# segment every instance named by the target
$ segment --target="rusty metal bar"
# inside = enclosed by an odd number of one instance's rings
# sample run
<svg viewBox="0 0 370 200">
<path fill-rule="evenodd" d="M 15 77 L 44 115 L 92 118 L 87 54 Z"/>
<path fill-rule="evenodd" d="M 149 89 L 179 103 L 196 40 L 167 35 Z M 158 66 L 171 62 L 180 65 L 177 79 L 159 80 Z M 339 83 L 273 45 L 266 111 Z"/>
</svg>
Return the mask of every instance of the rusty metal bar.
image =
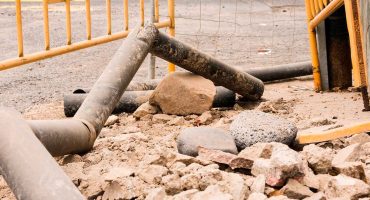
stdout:
<svg viewBox="0 0 370 200">
<path fill-rule="evenodd" d="M 107 35 L 111 35 L 112 33 L 112 28 L 111 21 L 112 23 L 111 14 L 111 0 L 106 0 L 106 4 L 107 20 Z"/>
<path fill-rule="evenodd" d="M 262 81 L 244 72 L 231 67 L 226 64 L 183 43 L 163 33 L 159 32 L 152 47 L 151 52 L 158 57 L 162 58 L 183 68 L 194 73 L 202 76 L 213 81 L 216 85 L 223 86 L 247 98 L 254 100 L 259 100 L 264 91 L 264 85 Z"/>
<path fill-rule="evenodd" d="M 70 6 L 71 8 L 70 1 L 71 0 L 65 0 L 66 14 L 66 27 L 67 41 L 67 45 L 70 45 L 72 42 L 71 25 L 71 13 Z"/>
<path fill-rule="evenodd" d="M 22 23 L 21 6 L 21 0 L 16 0 L 16 15 L 17 31 L 18 49 L 18 56 L 21 57 L 24 55 L 23 50 L 23 36 Z"/>
<path fill-rule="evenodd" d="M 85 2 L 86 18 L 86 32 L 87 40 L 91 40 L 91 5 L 90 0 L 86 0 Z"/>
<path fill-rule="evenodd" d="M 43 0 L 43 9 L 44 25 L 44 42 L 45 50 L 49 50 L 50 48 L 50 41 L 49 26 L 48 9 L 48 0 Z"/>
<path fill-rule="evenodd" d="M 309 21 L 309 28 L 310 30 L 314 30 L 318 25 L 320 23 L 344 4 L 344 0 L 333 0 L 333 1 L 329 3 L 327 7 L 324 8 L 321 12 L 316 15 L 314 15 L 314 18 Z M 306 3 L 306 7 L 307 9 L 307 5 Z M 311 0 L 307 0 L 309 1 Z"/>
<path fill-rule="evenodd" d="M 21 119 L 21 114 L 13 110 L 2 108 L 0 110 L 0 167 L 2 175 L 17 199 L 40 200 L 62 200 L 66 199 L 75 200 L 83 200 L 84 198 L 76 187 L 45 148 L 35 136 L 25 120 Z"/>
</svg>

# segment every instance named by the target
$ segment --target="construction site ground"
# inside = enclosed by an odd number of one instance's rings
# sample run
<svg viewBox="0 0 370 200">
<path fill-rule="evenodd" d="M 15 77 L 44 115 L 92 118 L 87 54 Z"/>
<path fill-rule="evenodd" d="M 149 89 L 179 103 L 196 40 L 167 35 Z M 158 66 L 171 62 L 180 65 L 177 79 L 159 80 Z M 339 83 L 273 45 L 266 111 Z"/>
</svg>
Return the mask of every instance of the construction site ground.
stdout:
<svg viewBox="0 0 370 200">
<path fill-rule="evenodd" d="M 105 127 L 97 140 L 92 151 L 85 154 L 61 157 L 55 158 L 84 195 L 93 198 L 102 198 L 102 194 L 112 178 L 109 172 L 114 168 L 125 168 L 130 175 L 121 177 L 118 181 L 126 191 L 125 198 L 132 198 L 143 199 L 152 188 L 158 187 L 159 183 L 147 183 L 136 175 L 142 170 L 149 166 L 153 157 L 177 153 L 176 144 L 176 138 L 182 129 L 199 125 L 196 121 L 197 116 L 184 116 L 184 122 L 177 124 L 173 124 L 150 117 L 137 120 L 129 113 L 121 113 L 117 123 Z M 103 45 L 27 65 L 19 68 L 7 70 L 0 73 L 0 105 L 14 108 L 21 112 L 25 119 L 64 119 L 62 95 L 70 93 L 77 88 L 91 88 L 122 41 L 117 41 Z M 346 90 L 318 93 L 313 91 L 313 82 L 311 76 L 299 78 L 266 84 L 263 99 L 257 102 L 238 102 L 233 108 L 212 109 L 212 120 L 204 125 L 221 128 L 227 130 L 234 117 L 243 110 L 257 109 L 277 115 L 295 123 L 300 131 L 315 127 L 327 125 L 337 127 L 370 120 L 370 112 L 362 112 L 363 105 L 361 96 L 359 92 Z M 304 61 L 309 59 L 307 37 L 303 34 L 295 37 L 297 41 L 294 47 L 286 48 L 284 43 L 277 43 L 274 48 L 278 49 L 273 58 L 259 54 L 257 50 L 269 46 L 260 40 L 250 40 L 248 44 L 255 43 L 255 52 L 247 56 L 239 54 L 232 60 L 222 59 L 229 56 L 221 56 L 222 60 L 238 67 L 244 68 L 269 66 L 273 64 L 281 64 L 294 61 Z M 14 6 L 10 3 L 0 3 L 0 41 L 7 41 L 0 44 L 1 59 L 12 57 L 16 51 L 16 39 L 14 19 Z M 25 28 L 25 37 L 32 39 L 26 43 L 27 51 L 36 50 L 42 48 L 42 14 L 40 5 L 30 4 L 23 4 Z M 56 20 L 51 22 L 52 30 L 60 30 L 50 37 L 60 45 L 65 41 L 64 31 L 60 28 L 64 26 L 62 6 L 54 6 L 49 13 Z M 261 16 L 277 12 L 283 15 L 296 7 L 294 15 L 304 19 L 304 9 L 298 6 L 290 6 L 291 1 L 286 0 L 287 5 L 267 8 L 269 4 L 261 3 Z M 74 16 L 77 20 L 73 22 L 75 27 L 84 26 L 84 13 L 79 11 L 83 10 L 83 4 L 76 2 L 72 10 Z M 0 199 L 15 199 L 3 178 L 0 178 Z M 104 34 L 104 11 L 96 17 L 97 23 L 93 31 L 94 35 Z M 183 1 L 177 0 L 176 9 L 180 16 L 185 12 L 193 12 L 189 7 L 191 0 Z M 157 61 L 157 76 L 162 78 L 166 73 L 166 63 L 162 61 Z M 147 61 L 146 60 L 134 80 L 144 80 L 146 76 Z M 194 38 L 190 35 L 179 35 L 178 39 L 192 44 Z M 79 39 L 84 37 L 85 28 L 76 29 L 75 33 Z M 177 24 L 180 33 L 189 22 L 180 20 Z M 201 39 L 201 50 L 207 50 L 204 46 L 213 41 Z M 301 32 L 305 31 L 305 23 L 296 25 Z M 104 10 L 105 6 L 96 5 L 96 12 Z M 116 9 L 121 1 L 113 1 L 113 8 Z M 228 41 L 221 45 L 235 44 L 237 41 L 232 42 Z M 113 25 L 119 26 L 121 21 L 113 21 Z M 138 6 L 132 5 L 132 9 L 138 10 Z M 261 29 L 262 32 L 270 33 L 269 30 Z M 278 26 L 290 26 L 282 23 Z M 168 116 L 173 119 L 180 116 Z M 119 10 L 113 14 L 120 15 Z M 244 48 L 240 44 L 238 48 Z M 199 23 L 194 19 L 195 24 Z"/>
</svg>

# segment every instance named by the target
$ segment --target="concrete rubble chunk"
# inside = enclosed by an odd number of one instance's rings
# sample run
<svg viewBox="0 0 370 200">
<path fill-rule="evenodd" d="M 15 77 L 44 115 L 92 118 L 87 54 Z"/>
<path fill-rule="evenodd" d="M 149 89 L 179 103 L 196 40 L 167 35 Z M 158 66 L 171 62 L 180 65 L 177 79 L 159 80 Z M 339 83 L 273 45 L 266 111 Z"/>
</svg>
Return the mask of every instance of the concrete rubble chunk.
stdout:
<svg viewBox="0 0 370 200">
<path fill-rule="evenodd" d="M 195 189 L 199 189 L 199 185 L 201 178 L 198 174 L 188 174 L 183 176 L 182 176 L 180 180 L 181 181 L 181 185 L 183 190 Z"/>
<path fill-rule="evenodd" d="M 237 157 L 236 155 L 224 152 L 219 150 L 215 150 L 209 149 L 203 147 L 199 147 L 198 150 L 199 158 L 206 159 L 215 162 L 229 165 L 231 161 L 232 160 Z"/>
<path fill-rule="evenodd" d="M 233 199 L 232 195 L 225 193 L 221 190 L 220 186 L 216 185 L 212 185 L 208 187 L 204 191 L 197 193 L 193 196 L 192 200 L 231 200 Z"/>
<path fill-rule="evenodd" d="M 350 144 L 350 145 L 358 143 L 363 144 L 369 142 L 370 142 L 370 135 L 367 133 L 359 133 L 361 134 L 357 134 L 352 136 L 345 140 Z"/>
<path fill-rule="evenodd" d="M 149 100 L 150 104 L 159 106 L 163 112 L 167 114 L 180 115 L 201 114 L 209 110 L 212 106 L 214 98 L 216 94 L 216 88 L 213 83 L 209 80 L 197 75 L 187 72 L 175 72 L 167 75 L 159 84 L 151 96 Z"/>
<path fill-rule="evenodd" d="M 231 194 L 233 198 L 231 199 L 236 200 L 242 200 L 246 199 L 246 198 L 249 193 L 248 187 L 245 184 L 244 180 L 241 176 L 241 175 L 233 173 L 228 173 L 224 172 L 223 174 L 222 172 L 222 179 L 224 184 L 223 185 L 227 192 L 227 193 Z M 221 184 L 223 183 L 218 183 Z"/>
<path fill-rule="evenodd" d="M 360 162 L 346 162 L 338 164 L 337 164 L 333 167 L 334 171 L 338 173 L 338 174 L 342 174 L 347 176 L 365 181 L 366 181 L 366 177 L 364 169 L 364 165 Z"/>
<path fill-rule="evenodd" d="M 304 173 L 304 165 L 305 163 L 301 156 L 295 151 L 291 149 L 286 145 L 279 143 L 269 143 L 273 146 L 272 149 L 272 153 L 270 159 L 258 158 L 254 163 L 252 167 L 251 173 L 255 176 L 262 174 L 266 176 L 266 184 L 272 186 L 283 186 L 287 179 L 295 177 L 303 177 Z"/>
<path fill-rule="evenodd" d="M 289 198 L 296 199 L 301 199 L 312 196 L 314 193 L 307 187 L 301 184 L 297 181 L 293 179 L 289 179 L 288 183 L 284 186 L 281 190 L 282 193 Z"/>
<path fill-rule="evenodd" d="M 248 198 L 248 200 L 264 200 L 268 199 L 266 195 L 262 193 L 258 193 L 254 192 L 255 193 L 251 193 Z"/>
<path fill-rule="evenodd" d="M 137 174 L 139 178 L 143 180 L 148 183 L 160 183 L 163 176 L 164 176 L 168 173 L 168 169 L 165 167 L 158 165 L 149 165 L 149 166 L 143 169 L 139 170 Z"/>
<path fill-rule="evenodd" d="M 178 137 L 177 142 L 177 146 L 179 153 L 191 156 L 198 156 L 198 147 L 204 147 L 209 149 L 218 150 L 234 154 L 238 153 L 233 137 L 225 131 L 221 129 L 206 127 L 193 127 L 191 128 L 187 128 L 181 131 L 180 135 Z"/>
<path fill-rule="evenodd" d="M 306 200 L 326 200 L 326 198 L 323 192 L 320 192 L 316 193 L 313 195 L 309 197 L 303 199 Z"/>
<path fill-rule="evenodd" d="M 310 167 L 316 174 L 324 174 L 328 173 L 331 169 L 332 165 L 332 160 L 334 156 L 334 153 L 332 149 L 319 147 L 313 144 L 311 144 L 304 147 L 302 152 L 301 153 L 302 156 L 307 160 Z"/>
<path fill-rule="evenodd" d="M 132 168 L 128 167 L 113 167 L 109 169 L 108 174 L 107 172 L 104 176 L 104 179 L 107 181 L 113 181 L 118 179 L 119 178 L 126 177 L 130 176 L 134 174 L 134 170 Z"/>
<path fill-rule="evenodd" d="M 118 182 L 114 181 L 113 181 L 106 187 L 104 193 L 102 197 L 102 200 L 111 200 L 124 199 L 125 197 L 124 193 L 125 193 L 121 187 Z"/>
<path fill-rule="evenodd" d="M 231 168 L 242 168 L 251 169 L 255 160 L 259 158 L 263 158 L 268 159 L 271 157 L 272 151 L 272 145 L 268 143 L 258 143 L 246 148 L 239 153 L 237 158 L 231 161 L 231 165 L 235 166 Z M 240 163 L 243 167 L 239 167 L 236 163 Z"/>
<path fill-rule="evenodd" d="M 199 117 L 194 120 L 194 124 L 199 126 L 200 125 L 206 125 L 211 123 L 213 119 L 213 117 L 210 111 L 205 111 L 207 112 L 202 113 Z"/>
<path fill-rule="evenodd" d="M 265 189 L 265 187 L 266 177 L 262 174 L 261 174 L 257 176 L 254 181 L 250 188 L 251 192 L 254 193 L 264 193 Z"/>
<path fill-rule="evenodd" d="M 344 163 L 345 162 L 351 162 L 356 161 L 356 159 L 360 157 L 361 149 L 361 145 L 360 143 L 356 143 L 356 144 L 351 145 L 344 148 L 338 151 L 337 153 L 334 157 L 332 161 L 332 166 L 333 166 Z"/>
<path fill-rule="evenodd" d="M 152 189 L 151 192 L 150 190 L 146 198 L 144 199 L 147 200 L 162 200 L 166 198 L 167 196 L 164 188 L 161 187 L 159 188 Z"/>
<path fill-rule="evenodd" d="M 190 189 L 192 190 L 187 190 L 179 193 L 175 195 L 174 195 L 172 199 L 175 200 L 187 200 L 192 198 L 195 194 L 199 192 L 199 190 L 195 189 Z"/>
<path fill-rule="evenodd" d="M 358 179 L 357 179 L 343 175 L 340 175 L 333 177 L 328 183 L 324 191 L 324 193 L 328 199 L 339 198 L 356 199 L 365 197 L 369 197 L 370 193 L 370 186 L 364 182 Z"/>
<path fill-rule="evenodd" d="M 172 195 L 177 193 L 181 191 L 182 191 L 180 176 L 177 174 L 169 174 L 171 175 L 167 175 L 163 177 L 162 178 L 162 184 L 163 184 L 167 194 Z"/>
<path fill-rule="evenodd" d="M 118 116 L 114 115 L 111 115 L 111 117 L 110 115 L 104 125 L 105 126 L 109 126 L 113 125 L 119 121 L 119 120 Z"/>
<path fill-rule="evenodd" d="M 153 115 L 154 114 L 158 113 L 159 110 L 158 110 L 157 106 L 150 105 L 149 102 L 145 102 L 145 103 L 138 107 L 134 113 L 133 114 L 134 117 L 138 119 L 139 119 L 149 114 Z"/>
<path fill-rule="evenodd" d="M 295 138 L 298 130 L 296 126 L 292 123 L 284 119 L 277 116 L 259 111 L 252 110 L 250 111 L 244 111 L 240 113 L 230 125 L 230 131 L 231 135 L 235 138 L 236 146 L 241 150 L 252 145 L 260 142 L 261 143 L 278 142 L 290 145 Z"/>
</svg>

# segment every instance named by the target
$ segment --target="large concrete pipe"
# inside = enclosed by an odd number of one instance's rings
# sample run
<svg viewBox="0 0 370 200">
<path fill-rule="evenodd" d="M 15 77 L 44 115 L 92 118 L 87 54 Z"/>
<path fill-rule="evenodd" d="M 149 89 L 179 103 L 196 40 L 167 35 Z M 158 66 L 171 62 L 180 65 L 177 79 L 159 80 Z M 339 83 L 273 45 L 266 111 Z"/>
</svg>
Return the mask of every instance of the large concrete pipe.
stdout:
<svg viewBox="0 0 370 200">
<path fill-rule="evenodd" d="M 257 100 L 260 99 L 264 91 L 264 85 L 262 81 L 242 71 L 231 67 L 226 64 L 179 41 L 164 34 L 159 32 L 156 38 L 153 46 L 150 52 L 159 57 L 175 64 L 189 71 L 202 76 L 214 82 L 216 85 L 223 86 L 241 95 L 246 98 L 253 100 Z"/>
<path fill-rule="evenodd" d="M 58 165 L 54 159 L 35 136 L 25 120 L 21 119 L 21 115 L 15 111 L 10 109 L 0 108 L 0 167 L 1 173 L 9 186 L 18 200 L 66 200 L 83 200 L 84 198 L 69 178 Z"/>
<path fill-rule="evenodd" d="M 123 113 L 121 112 L 131 113 L 135 111 L 138 107 L 149 100 L 151 94 L 152 94 L 153 90 L 149 90 L 145 91 L 126 91 L 120 99 L 113 111 L 114 114 Z M 73 94 L 64 96 L 64 112 L 66 117 L 73 117 L 79 108 L 86 97 L 88 92 L 91 90 L 87 89 L 78 89 L 78 93 Z M 213 107 L 231 107 L 235 104 L 236 98 L 236 94 L 230 90 L 220 86 L 216 87 L 216 95 L 213 102 Z"/>
</svg>

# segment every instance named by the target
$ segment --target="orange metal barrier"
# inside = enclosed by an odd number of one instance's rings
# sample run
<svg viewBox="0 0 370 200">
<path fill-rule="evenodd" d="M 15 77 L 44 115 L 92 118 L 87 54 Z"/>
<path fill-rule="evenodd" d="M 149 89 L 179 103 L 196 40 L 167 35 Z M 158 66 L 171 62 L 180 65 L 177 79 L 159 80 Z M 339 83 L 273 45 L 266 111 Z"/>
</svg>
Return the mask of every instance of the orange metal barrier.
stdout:
<svg viewBox="0 0 370 200">
<path fill-rule="evenodd" d="M 91 19 L 90 0 L 85 0 L 86 18 L 86 40 L 74 43 L 72 43 L 71 16 L 71 7 L 70 0 L 43 0 L 42 4 L 43 6 L 44 34 L 44 45 L 45 49 L 44 51 L 36 52 L 29 54 L 24 54 L 23 43 L 21 0 L 15 0 L 16 10 L 16 15 L 18 50 L 18 57 L 0 61 L 0 71 L 3 70 L 8 69 L 30 63 L 44 59 L 90 47 L 124 38 L 128 35 L 129 29 L 128 0 L 123 0 L 124 17 L 124 30 L 116 33 L 112 33 L 111 0 L 106 0 L 107 31 L 107 35 L 93 38 L 91 36 Z M 48 10 L 48 5 L 55 3 L 65 3 L 66 23 L 66 45 L 53 48 L 50 48 L 50 42 Z M 169 19 L 164 21 L 159 22 L 159 5 L 158 0 L 155 0 L 155 17 L 158 22 L 154 24 L 159 28 L 165 28 L 167 27 L 171 36 L 175 36 L 175 0 L 168 0 L 168 13 Z M 140 0 L 140 15 L 141 25 L 144 25 L 144 0 Z M 171 72 L 175 70 L 174 65 L 170 63 L 167 69 Z"/>
</svg>

